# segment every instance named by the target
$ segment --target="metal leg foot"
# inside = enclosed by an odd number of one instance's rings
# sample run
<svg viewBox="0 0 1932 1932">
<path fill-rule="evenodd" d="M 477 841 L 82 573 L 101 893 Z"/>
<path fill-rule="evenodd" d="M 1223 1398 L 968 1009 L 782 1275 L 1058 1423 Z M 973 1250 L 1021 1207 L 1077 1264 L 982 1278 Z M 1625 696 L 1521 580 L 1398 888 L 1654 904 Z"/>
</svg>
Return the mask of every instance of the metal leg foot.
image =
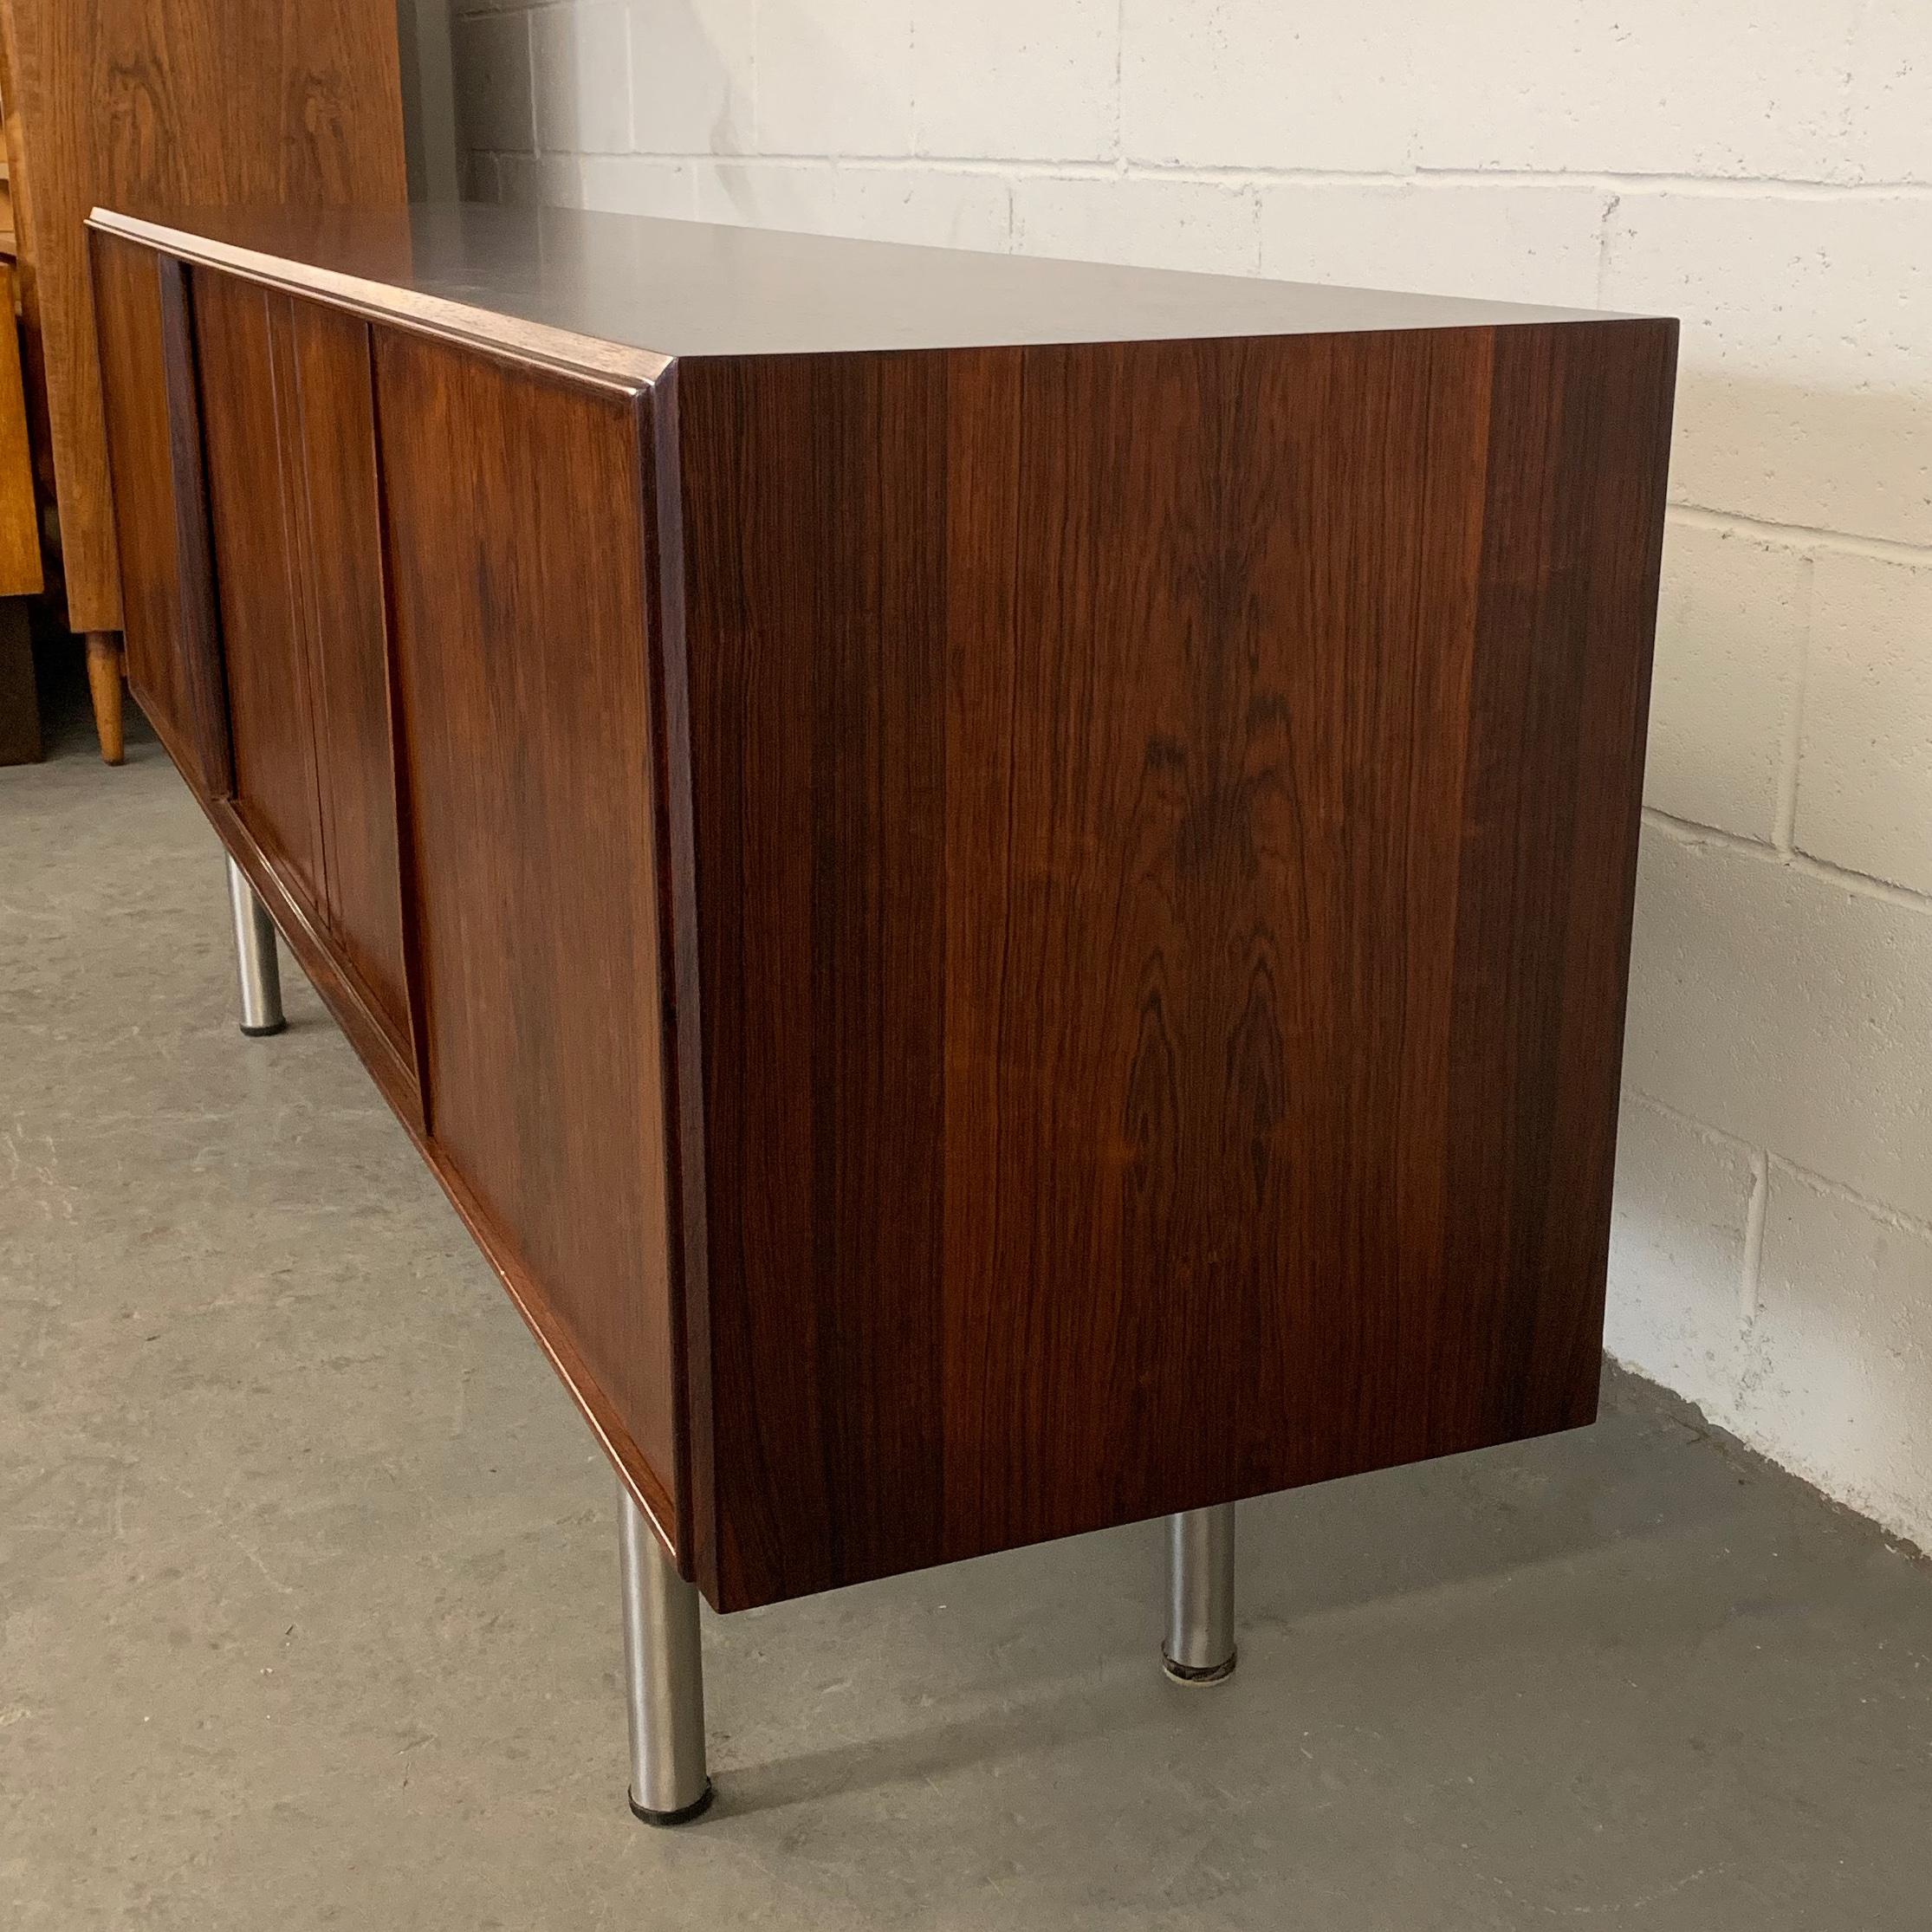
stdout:
<svg viewBox="0 0 1932 1932">
<path fill-rule="evenodd" d="M 1169 1578 L 1167 1634 L 1164 1644 L 1164 1665 L 1169 1676 L 1178 1682 L 1198 1685 L 1222 1681 L 1234 1671 L 1237 1657 L 1234 1624 L 1235 1557 L 1235 1506 L 1230 1503 L 1175 1514 L 1169 1518 Z"/>
<path fill-rule="evenodd" d="M 696 1587 L 678 1574 L 627 1490 L 619 1485 L 619 1528 L 626 1677 L 631 1746 L 630 1806 L 636 1817 L 653 1825 L 674 1825 L 696 1819 L 709 1807 L 713 1795 L 706 1765 L 699 1598 Z"/>
<path fill-rule="evenodd" d="M 241 999 L 241 1030 L 245 1035 L 258 1036 L 277 1034 L 285 1028 L 279 972 L 277 936 L 272 921 L 242 869 L 231 858 L 228 859 L 228 876 Z"/>
</svg>

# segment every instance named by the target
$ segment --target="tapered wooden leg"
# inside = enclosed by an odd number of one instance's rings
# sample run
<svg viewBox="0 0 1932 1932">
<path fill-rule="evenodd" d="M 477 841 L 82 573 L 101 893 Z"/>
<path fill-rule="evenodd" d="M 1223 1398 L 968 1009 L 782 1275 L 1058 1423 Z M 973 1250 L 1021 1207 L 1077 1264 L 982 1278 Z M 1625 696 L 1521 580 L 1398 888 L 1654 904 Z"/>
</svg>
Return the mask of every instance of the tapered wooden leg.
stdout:
<svg viewBox="0 0 1932 1932">
<path fill-rule="evenodd" d="M 124 750 L 120 645 L 116 633 L 94 631 L 86 634 L 87 664 L 92 704 L 102 758 L 111 766 L 123 762 Z"/>
</svg>

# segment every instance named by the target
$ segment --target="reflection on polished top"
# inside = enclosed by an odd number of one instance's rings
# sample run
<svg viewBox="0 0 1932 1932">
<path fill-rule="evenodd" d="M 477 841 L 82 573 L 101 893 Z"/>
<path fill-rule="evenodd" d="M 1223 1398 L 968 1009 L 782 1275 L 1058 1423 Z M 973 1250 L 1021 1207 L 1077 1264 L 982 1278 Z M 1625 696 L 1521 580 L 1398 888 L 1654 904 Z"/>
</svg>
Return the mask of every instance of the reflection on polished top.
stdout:
<svg viewBox="0 0 1932 1932">
<path fill-rule="evenodd" d="M 96 213 L 102 225 L 157 245 L 386 307 L 415 303 L 517 319 L 543 331 L 619 346 L 661 358 L 1355 333 L 1601 320 L 1594 312 L 988 254 L 567 210 L 455 204 L 386 211 L 174 211 L 147 220 Z"/>
</svg>

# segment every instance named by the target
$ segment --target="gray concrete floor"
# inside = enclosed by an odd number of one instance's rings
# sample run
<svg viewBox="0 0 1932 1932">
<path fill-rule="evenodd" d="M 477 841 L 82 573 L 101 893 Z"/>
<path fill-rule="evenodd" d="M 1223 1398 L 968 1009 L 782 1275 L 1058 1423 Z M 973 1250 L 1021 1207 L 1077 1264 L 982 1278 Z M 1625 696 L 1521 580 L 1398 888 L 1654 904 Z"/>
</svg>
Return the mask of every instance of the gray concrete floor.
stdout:
<svg viewBox="0 0 1932 1932">
<path fill-rule="evenodd" d="M 13 1928 L 900 1928 L 1217 1927 L 1476 1932 L 1572 1922 L 1715 1932 L 1932 1925 L 1932 1572 L 1649 1387 L 1613 1374 L 1600 1425 L 1572 1436 L 1245 1506 L 1241 1524 L 1241 1669 L 1225 1688 L 1181 1690 L 1157 1669 L 1158 1537 L 1143 1526 L 705 1624 L 717 1807 L 703 1825 L 670 1834 L 633 1825 L 624 1806 L 612 1481 L 518 1319 L 309 990 L 291 975 L 289 1034 L 251 1042 L 236 1032 L 219 853 L 152 741 L 138 734 L 124 771 L 100 768 L 66 691 L 53 762 L 0 776 L 0 1926 Z"/>
</svg>

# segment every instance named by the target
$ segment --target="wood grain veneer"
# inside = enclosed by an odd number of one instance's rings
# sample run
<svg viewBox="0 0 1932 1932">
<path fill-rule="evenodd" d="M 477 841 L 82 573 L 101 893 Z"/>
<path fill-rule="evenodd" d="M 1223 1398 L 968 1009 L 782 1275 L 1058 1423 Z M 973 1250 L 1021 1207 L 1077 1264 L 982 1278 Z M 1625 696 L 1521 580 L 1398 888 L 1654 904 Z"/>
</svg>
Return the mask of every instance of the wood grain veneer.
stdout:
<svg viewBox="0 0 1932 1932">
<path fill-rule="evenodd" d="M 23 379 L 16 307 L 16 276 L 10 263 L 0 263 L 0 598 L 32 596 L 43 587 L 39 512 L 35 489 L 27 403 Z"/>
<path fill-rule="evenodd" d="M 548 1311 L 626 1423 L 647 1476 L 651 1512 L 675 1537 L 681 1393 L 674 1367 L 660 1066 L 663 1027 L 646 671 L 646 505 L 651 450 L 637 395 L 613 396 L 381 331 L 375 363 L 392 576 L 392 621 L 412 831 L 431 1130 L 436 1147 L 538 1287 Z"/>
<path fill-rule="evenodd" d="M 1668 327 L 1607 322 L 1543 328 L 688 364 L 677 371 L 710 1215 L 707 1389 L 717 1522 L 699 1572 L 720 1603 L 744 1603 L 1566 1426 L 1594 1414 L 1627 929 L 1672 353 Z"/>
<path fill-rule="evenodd" d="M 342 970 L 405 1065 L 417 1057 L 409 1001 L 387 652 L 382 533 L 369 330 L 361 322 L 231 276 L 203 271 L 196 280 L 196 332 L 209 496 L 226 664 L 237 811 L 279 865 L 310 916 L 332 933 Z"/>
<path fill-rule="evenodd" d="M 204 797 L 228 797 L 233 787 L 225 687 L 215 613 L 202 445 L 185 271 L 178 262 L 104 233 L 92 236 L 94 284 L 100 298 L 99 351 L 116 481 L 120 580 L 129 680 L 146 715 L 191 784 Z"/>
<path fill-rule="evenodd" d="M 204 801 L 263 890 L 683 1570 L 728 1610 L 1027 1542 L 1579 1424 L 1596 1405 L 1622 1021 L 1676 325 L 1156 275 L 490 211 L 424 218 L 99 217 L 117 290 L 130 465 L 153 469 L 169 412 L 159 288 L 194 317 L 237 795 Z M 285 706 L 275 779 L 308 807 L 317 862 L 256 803 L 248 739 L 267 692 Z M 373 967 L 342 907 L 396 880 Z"/>
<path fill-rule="evenodd" d="M 308 303 L 289 303 L 282 487 L 301 574 L 295 606 L 306 628 L 313 728 L 321 778 L 317 813 L 327 866 L 328 920 L 338 946 L 373 1012 L 386 1024 L 399 1054 L 413 1060 L 386 629 L 382 513 L 375 424 L 370 330 L 360 321 Z"/>
<path fill-rule="evenodd" d="M 195 326 L 210 511 L 230 711 L 237 810 L 314 920 L 321 918 L 327 889 L 320 814 L 321 749 L 314 726 L 314 672 L 302 623 L 302 572 L 285 477 L 284 416 L 293 376 L 288 299 L 234 278 L 203 274 L 194 284 Z"/>
</svg>

